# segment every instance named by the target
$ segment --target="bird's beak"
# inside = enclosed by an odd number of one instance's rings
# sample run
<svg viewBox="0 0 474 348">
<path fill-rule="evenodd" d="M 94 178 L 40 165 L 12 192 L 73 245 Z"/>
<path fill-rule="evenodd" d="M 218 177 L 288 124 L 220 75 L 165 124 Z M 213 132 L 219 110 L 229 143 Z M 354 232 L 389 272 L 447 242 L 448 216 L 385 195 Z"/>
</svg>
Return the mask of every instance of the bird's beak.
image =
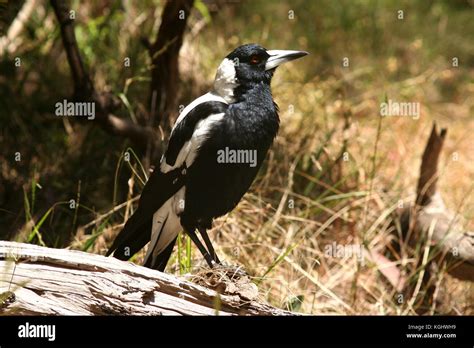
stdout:
<svg viewBox="0 0 474 348">
<path fill-rule="evenodd" d="M 267 61 L 265 66 L 265 70 L 270 70 L 275 68 L 284 63 L 300 58 L 309 54 L 309 53 L 304 51 L 282 50 L 267 50 L 267 52 L 270 56 Z"/>
</svg>

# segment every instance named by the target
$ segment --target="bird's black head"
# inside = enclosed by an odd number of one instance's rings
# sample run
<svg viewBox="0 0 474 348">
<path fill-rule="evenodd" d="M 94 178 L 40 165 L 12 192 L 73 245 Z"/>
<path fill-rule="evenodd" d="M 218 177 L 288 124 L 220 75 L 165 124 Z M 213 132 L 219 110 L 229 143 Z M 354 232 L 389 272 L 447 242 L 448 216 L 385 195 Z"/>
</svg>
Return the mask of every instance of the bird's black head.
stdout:
<svg viewBox="0 0 474 348">
<path fill-rule="evenodd" d="M 231 52 L 226 58 L 233 63 L 235 70 L 237 79 L 242 82 L 247 81 L 256 81 L 254 82 L 267 81 L 269 83 L 273 74 L 273 70 L 266 70 L 265 65 L 270 55 L 268 54 L 266 49 L 259 45 L 255 44 L 247 44 L 238 47 Z"/>
<path fill-rule="evenodd" d="M 250 86 L 256 83 L 262 83 L 270 84 L 275 68 L 284 63 L 307 55 L 309 53 L 302 51 L 276 50 L 268 50 L 261 46 L 256 44 L 245 44 L 234 49 L 223 61 L 218 68 L 214 84 L 214 90 L 230 103 L 234 100 L 234 91 L 238 86 L 240 90 L 245 90 L 246 86 Z"/>
</svg>

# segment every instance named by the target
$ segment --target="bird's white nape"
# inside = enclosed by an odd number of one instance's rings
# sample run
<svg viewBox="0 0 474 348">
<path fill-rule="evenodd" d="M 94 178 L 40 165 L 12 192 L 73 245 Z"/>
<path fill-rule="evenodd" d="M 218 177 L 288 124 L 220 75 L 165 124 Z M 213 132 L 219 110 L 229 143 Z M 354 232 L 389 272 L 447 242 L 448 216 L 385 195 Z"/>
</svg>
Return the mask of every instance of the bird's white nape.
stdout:
<svg viewBox="0 0 474 348">
<path fill-rule="evenodd" d="M 227 58 L 225 58 L 219 66 L 215 77 L 214 86 L 214 92 L 216 93 L 226 100 L 227 103 L 232 103 L 235 101 L 234 94 L 234 89 L 238 86 L 235 67 L 233 61 Z"/>
</svg>

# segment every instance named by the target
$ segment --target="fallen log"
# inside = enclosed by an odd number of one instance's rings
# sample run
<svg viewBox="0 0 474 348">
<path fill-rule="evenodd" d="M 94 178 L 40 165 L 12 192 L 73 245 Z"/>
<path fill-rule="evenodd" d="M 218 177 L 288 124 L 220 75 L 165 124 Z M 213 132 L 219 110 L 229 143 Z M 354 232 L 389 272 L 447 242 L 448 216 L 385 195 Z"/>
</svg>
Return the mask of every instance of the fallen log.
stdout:
<svg viewBox="0 0 474 348">
<path fill-rule="evenodd" d="M 291 315 L 292 313 L 276 308 L 255 299 L 249 299 L 237 292 L 231 293 L 220 293 L 182 278 L 160 272 L 109 257 L 72 250 L 47 248 L 35 245 L 4 241 L 0 241 L 0 315 Z"/>
</svg>

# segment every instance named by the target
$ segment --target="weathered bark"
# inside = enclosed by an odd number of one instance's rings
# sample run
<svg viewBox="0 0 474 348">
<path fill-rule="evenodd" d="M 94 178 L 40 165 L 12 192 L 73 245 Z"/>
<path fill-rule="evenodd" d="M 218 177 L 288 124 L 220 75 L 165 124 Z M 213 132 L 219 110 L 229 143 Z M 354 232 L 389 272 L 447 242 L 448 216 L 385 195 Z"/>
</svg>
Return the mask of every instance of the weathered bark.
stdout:
<svg viewBox="0 0 474 348">
<path fill-rule="evenodd" d="M 215 291 L 177 277 L 109 257 L 64 249 L 55 249 L 20 243 L 0 241 L 0 314 L 9 315 L 195 315 L 290 315 L 290 313 L 253 300 L 244 299 L 241 294 L 219 294 Z"/>
</svg>

